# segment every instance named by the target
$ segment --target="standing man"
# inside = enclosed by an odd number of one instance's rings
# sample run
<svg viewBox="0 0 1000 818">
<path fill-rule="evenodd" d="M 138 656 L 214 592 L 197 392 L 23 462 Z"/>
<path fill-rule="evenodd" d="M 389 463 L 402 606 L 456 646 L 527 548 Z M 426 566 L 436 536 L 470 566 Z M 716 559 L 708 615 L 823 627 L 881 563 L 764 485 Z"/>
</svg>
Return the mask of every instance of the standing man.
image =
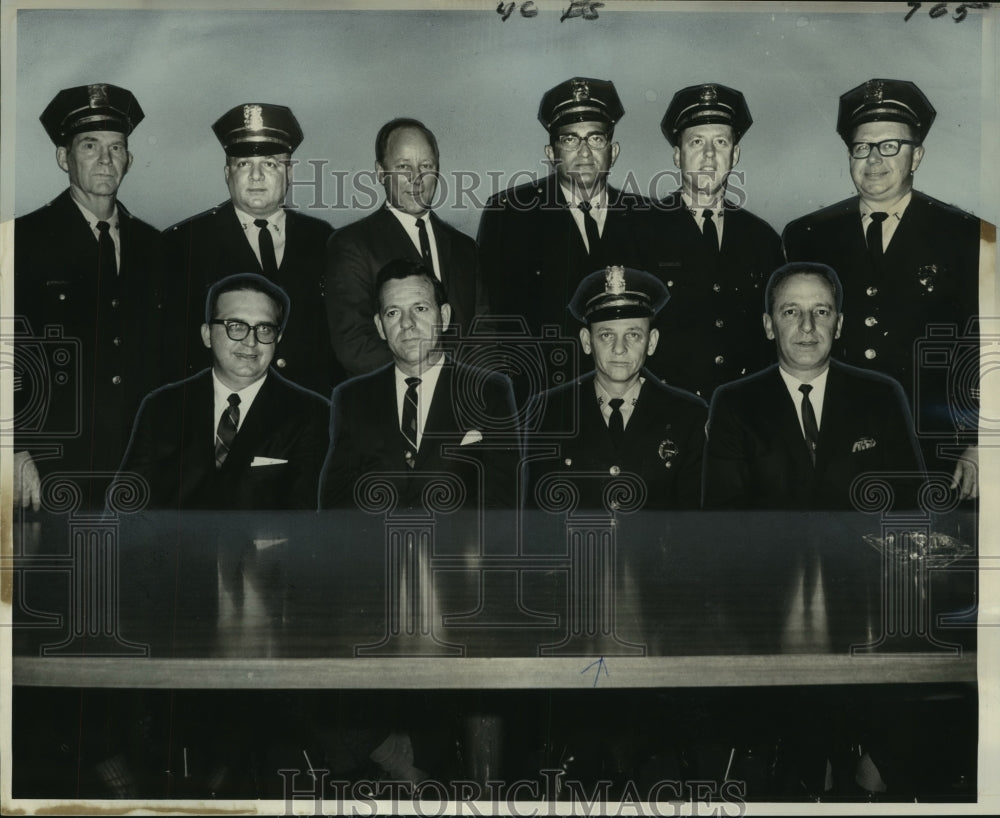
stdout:
<svg viewBox="0 0 1000 818">
<path fill-rule="evenodd" d="M 643 367 L 659 345 L 660 331 L 650 325 L 670 297 L 661 280 L 645 272 L 612 265 L 589 275 L 581 282 L 568 309 L 582 325 L 578 334 L 584 353 L 594 358 L 594 370 L 572 382 L 543 393 L 531 403 L 526 416 L 542 415 L 532 442 L 557 442 L 560 449 L 552 459 L 531 459 L 525 500 L 530 507 L 539 505 L 534 489 L 544 475 L 561 474 L 578 482 L 581 507 L 600 509 L 606 484 L 623 473 L 636 475 L 644 482 L 644 509 L 698 508 L 700 501 L 700 484 L 707 406 L 693 394 L 666 385 Z"/>
<path fill-rule="evenodd" d="M 543 151 L 554 171 L 544 179 L 507 190 L 491 197 L 482 215 L 478 235 L 480 259 L 490 297 L 491 314 L 524 317 L 531 335 L 539 337 L 544 325 L 559 326 L 564 336 L 576 335 L 577 327 L 565 309 L 581 281 L 593 270 L 611 264 L 629 263 L 634 255 L 633 221 L 635 208 L 649 205 L 640 197 L 611 188 L 606 179 L 621 150 L 614 138 L 614 127 L 625 111 L 612 81 L 575 77 L 547 91 L 542 99 L 537 116 L 550 137 Z"/>
<path fill-rule="evenodd" d="M 315 509 L 320 468 L 328 445 L 329 404 L 326 399 L 292 383 L 270 368 L 289 316 L 289 299 L 282 289 L 257 273 L 229 275 L 209 289 L 200 334 L 203 345 L 211 352 L 212 368 L 152 392 L 142 403 L 121 471 L 140 473 L 150 487 L 150 508 L 179 509 Z"/>
<path fill-rule="evenodd" d="M 169 228 L 164 234 L 170 275 L 177 281 L 178 300 L 173 317 L 178 347 L 185 355 L 186 371 L 192 372 L 209 363 L 203 349 L 193 345 L 209 288 L 222 277 L 241 272 L 258 272 L 283 287 L 296 309 L 296 317 L 275 356 L 274 366 L 290 380 L 325 395 L 337 379 L 322 306 L 323 268 L 326 241 L 334 229 L 325 221 L 284 206 L 291 174 L 291 155 L 303 140 L 303 133 L 292 111 L 284 106 L 250 102 L 227 111 L 212 127 L 226 154 L 224 174 L 230 197 L 227 202 Z"/>
<path fill-rule="evenodd" d="M 437 141 L 433 133 L 417 119 L 396 118 L 383 125 L 376 136 L 376 168 L 378 179 L 385 189 L 385 205 L 377 211 L 341 229 L 329 240 L 327 252 L 326 305 L 330 336 L 338 360 L 349 375 L 365 374 L 392 361 L 392 354 L 371 320 L 378 311 L 377 273 L 390 261 L 399 257 L 419 261 L 441 281 L 449 295 L 453 326 L 466 331 L 474 316 L 486 312 L 485 291 L 481 284 L 474 240 L 442 221 L 431 209 L 436 190 L 440 159 Z"/>
<path fill-rule="evenodd" d="M 16 443 L 14 505 L 40 506 L 40 472 L 56 470 L 93 474 L 82 482 L 86 506 L 103 506 L 105 490 L 124 452 L 135 412 L 143 395 L 164 378 L 155 352 L 163 344 L 160 234 L 155 229 L 133 216 L 117 198 L 117 192 L 133 161 L 127 139 L 145 115 L 131 90 L 99 83 L 64 89 L 53 98 L 39 119 L 56 148 L 56 162 L 69 178 L 69 188 L 49 204 L 15 220 L 15 312 L 30 324 L 30 336 L 19 337 L 15 359 Z"/>
<path fill-rule="evenodd" d="M 420 508 L 423 473 L 445 472 L 456 474 L 464 484 L 468 508 L 513 508 L 519 449 L 516 436 L 516 419 L 510 382 L 505 376 L 490 373 L 447 360 L 439 345 L 440 334 L 451 322 L 451 309 L 443 285 L 422 262 L 399 258 L 384 266 L 375 280 L 380 303 L 373 324 L 393 355 L 393 361 L 374 372 L 343 383 L 332 394 L 331 445 L 323 471 L 320 492 L 320 508 L 354 507 L 354 486 L 366 473 L 388 473 L 398 490 L 402 507 Z M 461 458 L 447 450 L 460 447 L 469 454 Z"/>
<path fill-rule="evenodd" d="M 920 366 L 918 341 L 928 337 L 931 325 L 948 325 L 952 330 L 930 342 L 956 360 L 964 349 L 976 356 L 979 335 L 968 324 L 977 315 L 981 242 L 995 242 L 995 227 L 913 189 L 913 178 L 925 154 L 924 141 L 937 113 L 914 82 L 874 78 L 841 96 L 836 130 L 847 145 L 850 171 L 858 195 L 791 222 L 782 236 L 788 260 L 817 260 L 836 268 L 844 277 L 845 338 L 834 354 L 853 365 L 886 373 L 900 381 L 919 420 L 918 428 L 928 467 L 953 473 L 954 486 L 963 499 L 978 496 L 975 408 L 962 416 L 961 407 L 978 407 L 978 364 L 967 367 L 971 376 L 948 384 L 951 363 Z"/>
<path fill-rule="evenodd" d="M 662 119 L 661 130 L 673 149 L 673 164 L 681 170 L 682 188 L 655 204 L 649 213 L 643 251 L 650 255 L 645 268 L 662 279 L 670 290 L 670 302 L 659 319 L 663 345 L 655 368 L 671 382 L 708 400 L 717 386 L 767 366 L 770 351 L 759 331 L 759 303 L 768 276 L 782 261 L 780 238 L 769 224 L 725 198 L 730 175 L 740 157 L 740 141 L 753 122 L 743 93 L 720 84 L 700 84 L 676 92 Z"/>
<path fill-rule="evenodd" d="M 853 480 L 867 472 L 899 472 L 909 492 L 897 496 L 904 504 L 913 500 L 913 477 L 924 470 L 906 401 L 899 384 L 887 376 L 830 360 L 833 342 L 841 336 L 843 291 L 835 271 L 821 263 L 793 262 L 776 269 L 767 284 L 763 320 L 766 337 L 776 342 L 778 365 L 716 389 L 711 405 L 704 465 L 704 506 L 711 508 L 769 509 L 853 509 L 850 490 Z"/>
</svg>

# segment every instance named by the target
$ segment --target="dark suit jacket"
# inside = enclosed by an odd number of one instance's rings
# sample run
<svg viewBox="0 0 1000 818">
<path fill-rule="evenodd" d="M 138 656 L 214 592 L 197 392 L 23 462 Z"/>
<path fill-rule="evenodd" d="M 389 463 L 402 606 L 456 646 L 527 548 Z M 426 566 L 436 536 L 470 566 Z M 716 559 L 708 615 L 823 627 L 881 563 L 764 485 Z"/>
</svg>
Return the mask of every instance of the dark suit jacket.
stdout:
<svg viewBox="0 0 1000 818">
<path fill-rule="evenodd" d="M 436 385 L 419 450 L 412 470 L 404 462 L 405 444 L 399 426 L 395 381 L 395 367 L 392 363 L 372 373 L 349 380 L 335 389 L 332 398 L 330 449 L 323 470 L 320 491 L 320 508 L 358 508 L 354 495 L 356 482 L 369 473 L 384 473 L 398 493 L 401 508 L 422 509 L 421 495 L 430 472 L 445 472 L 459 476 L 465 491 L 465 509 L 514 507 L 516 472 L 520 456 L 511 386 L 507 377 L 459 364 L 445 364 Z M 479 432 L 483 440 L 462 445 L 470 432 Z M 472 464 L 461 458 L 473 458 Z"/>
<path fill-rule="evenodd" d="M 704 401 L 690 393 L 665 385 L 648 372 L 626 429 L 623 447 L 616 452 L 596 398 L 593 371 L 571 383 L 548 391 L 537 397 L 529 407 L 527 418 L 541 417 L 537 430 L 526 439 L 526 444 L 540 443 L 551 443 L 559 447 L 556 455 L 550 458 L 529 460 L 525 499 L 528 508 L 546 507 L 535 498 L 535 489 L 540 479 L 549 474 L 561 474 L 575 484 L 579 493 L 581 508 L 602 509 L 604 488 L 622 472 L 637 474 L 645 484 L 646 498 L 641 507 L 648 509 L 699 508 L 701 470 L 707 407 Z"/>
<path fill-rule="evenodd" d="M 136 410 L 146 393 L 177 373 L 165 370 L 159 353 L 164 349 L 162 255 L 159 233 L 118 204 L 121 256 L 118 274 L 98 274 L 98 243 L 68 189 L 48 205 L 15 220 L 14 313 L 27 319 L 34 341 L 19 337 L 15 360 L 22 377 L 15 392 L 18 422 L 16 447 L 34 450 L 44 444 L 62 444 L 64 453 L 51 467 L 63 470 L 114 472 L 126 447 Z M 97 488 L 93 503 L 103 505 L 103 490 Z M 38 465 L 43 474 L 47 465 L 42 459 Z M 54 334 L 46 337 L 47 325 Z"/>
<path fill-rule="evenodd" d="M 729 202 L 725 203 L 721 247 L 715 255 L 709 252 L 697 223 L 678 192 L 656 203 L 641 219 L 644 228 L 641 249 L 645 257 L 642 268 L 658 276 L 669 287 L 670 299 L 655 323 L 662 336 L 656 353 L 646 365 L 672 384 L 709 400 L 715 387 L 766 367 L 773 359 L 773 344 L 766 339 L 762 326 L 765 286 L 770 275 L 783 261 L 780 238 L 767 222 Z"/>
<path fill-rule="evenodd" d="M 379 337 L 372 318 L 378 312 L 378 295 L 375 289 L 375 280 L 380 269 L 391 260 L 401 258 L 420 260 L 421 255 L 396 217 L 385 207 L 339 230 L 328 241 L 326 269 L 326 308 L 330 336 L 337 359 L 350 376 L 373 371 L 391 361 L 392 356 L 384 340 Z M 431 211 L 430 219 L 437 248 L 441 276 L 452 312 L 452 324 L 461 332 L 467 331 L 474 316 L 486 312 L 485 291 L 481 285 L 475 244 L 472 239 L 449 225 Z"/>
<path fill-rule="evenodd" d="M 203 321 L 207 291 L 214 282 L 234 273 L 250 272 L 264 274 L 236 216 L 232 202 L 227 202 L 163 231 L 169 274 L 174 282 L 172 316 L 179 349 L 186 349 L 185 361 L 187 374 L 210 364 L 210 359 L 197 334 Z M 274 364 L 283 375 L 296 383 L 325 395 L 341 377 L 335 366 L 322 305 L 325 245 L 334 228 L 328 222 L 286 208 L 286 240 L 283 257 L 275 280 L 288 294 L 291 304 L 290 319 L 276 353 Z"/>
<path fill-rule="evenodd" d="M 221 470 L 215 468 L 214 440 L 218 418 L 214 418 L 214 396 L 211 369 L 152 392 L 142 403 L 121 471 L 139 473 L 150 486 L 150 509 L 216 509 L 239 510 L 272 509 L 315 509 L 319 474 L 328 444 L 329 401 L 292 383 L 271 369 L 245 417 Z M 286 460 L 283 464 L 250 465 L 258 457 Z"/>
<path fill-rule="evenodd" d="M 884 255 L 883 270 L 873 271 L 861 225 L 858 197 L 853 197 L 791 222 L 784 230 L 783 238 L 787 259 L 816 261 L 828 264 L 838 272 L 844 287 L 844 324 L 841 338 L 834 348 L 834 356 L 856 366 L 886 373 L 900 382 L 918 414 L 917 431 L 954 441 L 955 431 L 966 444 L 975 443 L 977 422 L 975 409 L 953 418 L 948 408 L 977 407 L 978 367 L 972 364 L 954 386 L 948 385 L 948 374 L 958 357 L 959 348 L 978 350 L 978 335 L 965 336 L 969 320 L 978 315 L 979 245 L 981 232 L 995 234 L 995 229 L 969 214 L 915 191 Z M 920 367 L 918 385 L 914 356 L 922 355 L 914 345 L 918 342 L 943 353 L 944 362 Z M 929 325 L 951 325 L 951 332 L 927 341 Z"/>
<path fill-rule="evenodd" d="M 774 509 L 853 509 L 849 491 L 853 479 L 867 472 L 923 472 L 923 464 L 901 386 L 889 377 L 831 361 L 825 392 L 815 468 L 812 463 L 797 416 L 796 407 L 775 364 L 762 372 L 717 388 L 711 404 L 704 467 L 704 506 L 712 508 Z M 897 507 L 912 507 L 917 477 L 897 480 Z"/>
<path fill-rule="evenodd" d="M 566 309 L 579 283 L 586 275 L 611 264 L 633 266 L 638 259 L 635 212 L 650 205 L 640 197 L 608 187 L 608 209 L 599 253 L 589 254 L 555 175 L 551 174 L 541 181 L 509 189 L 490 198 L 482 214 L 478 234 L 480 263 L 489 293 L 491 315 L 523 316 L 530 332 L 538 338 L 544 325 L 557 325 L 564 335 L 575 337 L 579 326 Z"/>
</svg>

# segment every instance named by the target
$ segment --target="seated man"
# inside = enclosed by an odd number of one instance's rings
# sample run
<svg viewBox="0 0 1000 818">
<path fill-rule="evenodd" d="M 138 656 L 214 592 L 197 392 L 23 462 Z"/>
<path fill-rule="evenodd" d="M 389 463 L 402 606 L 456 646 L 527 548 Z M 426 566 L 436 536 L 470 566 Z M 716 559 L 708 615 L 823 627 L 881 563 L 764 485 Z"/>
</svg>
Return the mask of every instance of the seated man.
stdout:
<svg viewBox="0 0 1000 818">
<path fill-rule="evenodd" d="M 509 378 L 449 361 L 439 343 L 440 333 L 450 324 L 451 312 L 443 284 L 421 262 L 398 258 L 385 265 L 375 278 L 380 310 L 372 317 L 379 335 L 387 344 L 394 362 L 337 386 L 332 396 L 331 443 L 321 480 L 320 508 L 356 507 L 355 490 L 358 480 L 368 473 L 388 473 L 398 492 L 400 506 L 419 509 L 428 474 L 454 474 L 460 479 L 466 508 L 509 508 L 514 506 L 514 481 L 519 456 L 513 395 Z"/>
<path fill-rule="evenodd" d="M 315 509 L 319 472 L 326 447 L 329 405 L 326 399 L 295 385 L 269 368 L 283 333 L 289 311 L 289 298 L 279 286 L 260 275 L 248 273 L 229 276 L 216 283 L 209 291 L 200 337 L 211 353 L 212 367 L 180 382 L 165 386 L 148 395 L 141 405 L 121 471 L 138 473 L 149 483 L 151 508 L 194 509 Z"/>
<path fill-rule="evenodd" d="M 545 507 L 544 486 L 538 483 L 546 475 L 563 474 L 578 487 L 580 507 L 601 509 L 606 486 L 621 475 L 636 475 L 643 482 L 643 509 L 698 508 L 701 464 L 707 408 L 703 400 L 690 393 L 666 385 L 642 367 L 658 345 L 659 331 L 649 325 L 670 296 L 661 280 L 642 271 L 613 266 L 590 274 L 579 285 L 568 309 L 584 326 L 578 331 L 583 352 L 594 357 L 595 371 L 539 395 L 529 406 L 525 417 L 538 430 L 532 441 L 558 443 L 556 456 L 529 459 L 526 506 Z"/>
<path fill-rule="evenodd" d="M 865 472 L 898 472 L 901 477 L 918 475 L 924 468 L 907 403 L 898 382 L 880 373 L 862 370 L 830 359 L 832 344 L 841 335 L 843 290 L 835 270 L 820 263 L 794 262 L 782 266 L 771 275 L 766 290 L 763 323 L 767 337 L 777 342 L 778 363 L 759 373 L 719 387 L 712 400 L 705 453 L 703 497 L 705 507 L 756 509 L 852 509 L 851 484 Z"/>
</svg>

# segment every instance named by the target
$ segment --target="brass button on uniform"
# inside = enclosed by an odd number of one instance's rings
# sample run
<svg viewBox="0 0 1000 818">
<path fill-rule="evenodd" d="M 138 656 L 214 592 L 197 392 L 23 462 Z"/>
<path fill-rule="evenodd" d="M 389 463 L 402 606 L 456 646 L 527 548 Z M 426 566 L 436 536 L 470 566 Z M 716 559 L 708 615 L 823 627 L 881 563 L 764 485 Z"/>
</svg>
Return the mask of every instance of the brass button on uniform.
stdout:
<svg viewBox="0 0 1000 818">
<path fill-rule="evenodd" d="M 713 291 L 717 293 L 721 292 L 721 285 L 717 283 L 716 283 L 714 284 L 713 285 Z"/>
<path fill-rule="evenodd" d="M 58 298 L 58 300 L 63 301 L 65 301 L 67 297 L 65 293 L 59 293 Z"/>
<path fill-rule="evenodd" d="M 866 294 L 870 297 L 874 296 L 878 294 L 878 287 L 871 286 L 866 289 Z"/>
<path fill-rule="evenodd" d="M 112 308 L 118 308 L 120 304 L 119 299 L 116 298 L 111 300 L 111 304 Z"/>
<path fill-rule="evenodd" d="M 866 327 L 873 327 L 878 324 L 878 320 L 873 316 L 866 317 L 864 322 Z"/>
<path fill-rule="evenodd" d="M 609 469 L 609 473 L 613 476 L 617 476 L 621 473 L 621 468 L 615 464 Z"/>
<path fill-rule="evenodd" d="M 875 359 L 877 356 L 876 350 L 872 348 L 867 348 L 864 353 L 866 359 L 871 360 Z"/>
<path fill-rule="evenodd" d="M 111 378 L 113 385 L 119 385 L 121 382 L 121 376 L 117 375 L 116 375 Z"/>
<path fill-rule="evenodd" d="M 721 328 L 724 327 L 724 323 L 725 323 L 723 319 L 716 319 L 714 323 L 717 328 Z"/>
<path fill-rule="evenodd" d="M 113 340 L 113 345 L 116 347 L 120 347 L 122 343 L 122 341 L 121 337 L 116 336 Z"/>
<path fill-rule="evenodd" d="M 284 369 L 287 365 L 287 361 L 283 358 L 277 358 L 275 361 L 275 365 L 279 368 Z"/>
<path fill-rule="evenodd" d="M 725 359 L 723 355 L 719 355 L 715 357 L 714 362 L 717 365 L 721 365 L 725 363 Z"/>
</svg>

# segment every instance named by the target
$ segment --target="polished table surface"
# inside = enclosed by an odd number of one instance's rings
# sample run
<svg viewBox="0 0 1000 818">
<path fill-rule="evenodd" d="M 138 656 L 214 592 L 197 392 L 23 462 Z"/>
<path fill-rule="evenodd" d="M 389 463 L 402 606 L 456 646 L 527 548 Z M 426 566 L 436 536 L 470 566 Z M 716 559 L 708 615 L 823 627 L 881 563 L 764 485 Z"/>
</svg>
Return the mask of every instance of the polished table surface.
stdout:
<svg viewBox="0 0 1000 818">
<path fill-rule="evenodd" d="M 326 512 L 249 514 L 147 512 L 117 515 L 53 514 L 14 520 L 13 680 L 16 685 L 172 688 L 365 688 L 369 689 L 657 687 L 975 681 L 976 567 L 974 556 L 935 562 L 880 552 L 864 535 L 943 527 L 974 546 L 975 527 L 968 519 L 894 520 L 863 513 L 649 513 L 569 517 L 552 514 L 421 515 Z"/>
</svg>

